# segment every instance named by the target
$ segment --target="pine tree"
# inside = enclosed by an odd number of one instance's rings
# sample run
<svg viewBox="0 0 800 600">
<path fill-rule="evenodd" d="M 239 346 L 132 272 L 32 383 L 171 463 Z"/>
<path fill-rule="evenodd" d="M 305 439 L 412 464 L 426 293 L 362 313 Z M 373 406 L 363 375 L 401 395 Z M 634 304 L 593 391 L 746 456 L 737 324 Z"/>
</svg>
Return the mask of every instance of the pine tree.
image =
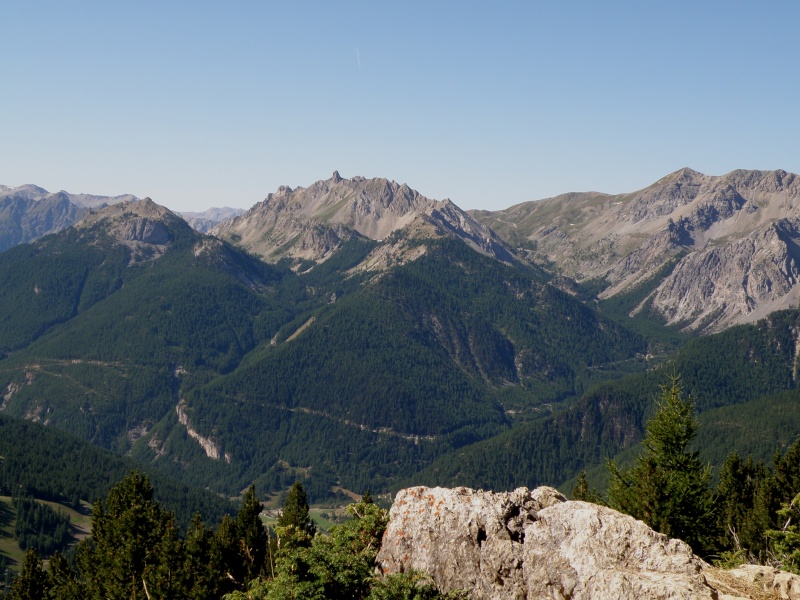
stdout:
<svg viewBox="0 0 800 600">
<path fill-rule="evenodd" d="M 585 471 L 581 471 L 571 493 L 572 499 L 579 501 L 593 502 L 597 503 L 599 499 L 597 491 L 591 488 L 587 480 Z"/>
<path fill-rule="evenodd" d="M 621 470 L 610 460 L 608 466 L 610 477 L 608 496 L 610 506 L 641 520 L 657 531 L 686 541 L 697 552 L 703 552 L 713 546 L 715 530 L 714 496 L 709 486 L 711 477 L 710 467 L 702 465 L 698 453 L 689 449 L 697 431 L 697 423 L 693 415 L 693 401 L 689 398 L 685 400 L 680 378 L 674 375 L 663 388 L 656 413 L 647 425 L 643 452 L 637 459 L 635 466 L 628 470 Z"/>
<path fill-rule="evenodd" d="M 782 522 L 779 529 L 765 531 L 767 536 L 771 543 L 773 556 L 779 563 L 781 569 L 800 574 L 800 527 L 797 523 L 800 519 L 800 493 L 790 502 L 784 504 L 776 513 Z"/>
<path fill-rule="evenodd" d="M 153 499 L 153 490 L 147 477 L 137 471 L 132 471 L 125 479 L 110 490 L 105 503 L 100 500 L 93 506 L 92 523 L 92 544 L 82 542 L 79 546 L 77 562 L 86 581 L 90 597 L 99 598 L 171 598 L 182 597 L 186 595 L 183 548 L 172 513 L 165 512 Z"/>
<path fill-rule="evenodd" d="M 214 558 L 212 552 L 214 532 L 206 528 L 199 514 L 194 515 L 187 533 L 185 543 L 185 557 L 184 570 L 187 578 L 191 583 L 190 597 L 200 599 L 220 597 L 224 591 L 231 591 L 221 587 L 222 577 L 222 565 L 214 563 Z"/>
<path fill-rule="evenodd" d="M 60 600 L 84 600 L 88 595 L 82 583 L 75 572 L 67 561 L 57 550 L 50 559 L 47 573 L 49 585 L 51 590 L 50 597 Z"/>
<path fill-rule="evenodd" d="M 717 510 L 721 549 L 730 551 L 730 557 L 740 561 L 751 560 L 761 561 L 765 559 L 767 550 L 765 532 L 776 525 L 775 516 L 780 504 L 776 480 L 771 470 L 761 461 L 755 463 L 750 455 L 743 461 L 735 451 L 728 455 L 720 471 L 717 492 L 718 503 Z"/>
<path fill-rule="evenodd" d="M 26 553 L 20 573 L 14 581 L 12 588 L 11 597 L 12 600 L 44 600 L 47 596 L 49 588 L 48 578 L 43 566 L 41 558 L 35 549 L 29 548 Z"/>
<path fill-rule="evenodd" d="M 282 513 L 278 520 L 277 525 L 280 527 L 285 527 L 291 525 L 312 537 L 316 532 L 316 525 L 310 516 L 306 493 L 301 483 L 297 480 L 288 493 L 284 503 Z"/>
<path fill-rule="evenodd" d="M 246 588 L 244 579 L 246 574 L 240 552 L 241 545 L 239 539 L 236 523 L 229 515 L 225 516 L 212 537 L 210 550 L 211 562 L 221 575 L 220 588 L 225 593 Z"/>
<path fill-rule="evenodd" d="M 236 524 L 241 546 L 242 557 L 246 566 L 246 573 L 245 580 L 248 581 L 258 576 L 264 567 L 267 550 L 267 533 L 260 516 L 262 506 L 255 493 L 255 488 L 252 484 L 247 491 L 237 515 Z"/>
</svg>

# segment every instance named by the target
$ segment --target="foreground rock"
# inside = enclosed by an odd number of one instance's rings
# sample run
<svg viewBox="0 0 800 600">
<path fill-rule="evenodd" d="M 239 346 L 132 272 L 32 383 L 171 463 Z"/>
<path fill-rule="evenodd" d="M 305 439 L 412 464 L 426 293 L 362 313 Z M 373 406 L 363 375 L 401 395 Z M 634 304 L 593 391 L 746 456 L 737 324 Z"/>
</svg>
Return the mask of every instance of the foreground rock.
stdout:
<svg viewBox="0 0 800 600">
<path fill-rule="evenodd" d="M 725 571 L 712 568 L 707 570 L 707 581 L 720 592 L 720 600 L 735 600 L 739 598 L 756 599 L 766 599 L 779 598 L 783 600 L 800 600 L 800 576 L 767 566 L 751 565 L 743 565 L 738 568 Z"/>
<path fill-rule="evenodd" d="M 641 522 L 613 510 L 589 503 L 568 501 L 555 489 L 543 487 L 531 491 L 524 487 L 508 493 L 483 492 L 465 488 L 450 489 L 417 487 L 399 491 L 390 513 L 390 523 L 377 561 L 383 574 L 416 570 L 428 572 L 443 593 L 462 588 L 475 600 L 486 599 L 677 599 L 794 598 L 792 587 L 799 584 L 792 576 L 768 569 L 772 575 L 755 575 L 745 568 L 742 573 L 718 571 L 693 554 L 688 545 L 655 532 Z"/>
</svg>

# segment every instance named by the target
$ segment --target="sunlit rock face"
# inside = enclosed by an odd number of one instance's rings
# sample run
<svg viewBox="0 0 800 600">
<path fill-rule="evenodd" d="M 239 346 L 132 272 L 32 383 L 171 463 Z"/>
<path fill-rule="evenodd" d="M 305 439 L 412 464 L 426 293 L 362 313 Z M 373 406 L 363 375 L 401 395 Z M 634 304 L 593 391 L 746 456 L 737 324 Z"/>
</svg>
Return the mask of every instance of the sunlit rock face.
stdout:
<svg viewBox="0 0 800 600">
<path fill-rule="evenodd" d="M 427 572 L 443 592 L 459 589 L 468 590 L 474 599 L 636 599 L 718 599 L 720 594 L 707 581 L 703 570 L 709 566 L 694 555 L 688 545 L 655 532 L 643 523 L 613 510 L 590 503 L 569 501 L 553 488 L 519 488 L 511 492 L 497 493 L 461 488 L 451 489 L 417 487 L 399 491 L 390 513 L 390 521 L 378 559 L 379 569 L 384 573 L 406 572 L 412 569 Z"/>
<path fill-rule="evenodd" d="M 799 306 L 800 287 L 800 177 L 784 171 L 734 171 L 724 176 L 710 176 L 683 168 L 638 191 L 624 194 L 574 193 L 538 201 L 522 203 L 500 211 L 470 211 L 471 215 L 515 246 L 523 246 L 530 257 L 573 279 L 603 286 L 602 299 L 634 291 L 641 298 L 631 314 L 657 314 L 668 324 L 706 333 L 718 331 L 732 325 L 756 321 L 776 310 Z"/>
</svg>

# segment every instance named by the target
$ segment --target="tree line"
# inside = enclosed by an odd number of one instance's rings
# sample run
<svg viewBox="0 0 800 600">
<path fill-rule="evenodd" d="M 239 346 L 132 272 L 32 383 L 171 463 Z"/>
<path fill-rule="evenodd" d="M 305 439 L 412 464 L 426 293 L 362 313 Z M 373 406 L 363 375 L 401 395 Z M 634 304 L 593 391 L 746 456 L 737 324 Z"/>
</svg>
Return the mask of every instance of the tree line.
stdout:
<svg viewBox="0 0 800 600">
<path fill-rule="evenodd" d="M 105 500 L 98 500 L 93 508 L 91 537 L 79 543 L 72 562 L 56 551 L 46 569 L 36 549 L 28 549 L 21 570 L 6 596 L 12 600 L 77 599 L 196 599 L 257 600 L 308 599 L 431 600 L 464 598 L 462 593 L 441 594 L 427 577 L 419 573 L 398 574 L 383 578 L 374 576 L 375 562 L 389 514 L 374 503 L 368 492 L 347 510 L 351 518 L 343 524 L 333 526 L 327 536 L 319 534 L 310 516 L 305 492 L 299 481 L 290 489 L 275 529 L 267 529 L 259 518 L 262 508 L 251 485 L 235 517 L 226 516 L 215 530 L 207 528 L 198 514 L 182 536 L 173 515 L 153 500 L 153 489 L 145 475 L 134 471 L 112 488 Z"/>
<path fill-rule="evenodd" d="M 375 561 L 389 514 L 374 503 L 367 491 L 359 502 L 348 507 L 351 520 L 331 528 L 327 535 L 320 534 L 310 517 L 306 492 L 298 481 L 288 493 L 275 528 L 267 529 L 260 518 L 262 507 L 251 485 L 235 517 L 225 516 L 216 528 L 209 528 L 197 514 L 183 533 L 172 514 L 155 501 L 153 488 L 146 476 L 134 470 L 93 506 L 91 538 L 81 541 L 70 560 L 56 551 L 45 570 L 39 553 L 31 547 L 10 592 L 11 599 L 30 598 L 225 598 L 229 600 L 277 600 L 286 598 L 339 599 L 439 598 L 443 597 L 423 574 L 411 573 L 381 578 L 374 575 Z M 686 541 L 698 555 L 725 565 L 749 562 L 767 563 L 800 573 L 800 441 L 773 456 L 773 466 L 731 453 L 723 466 L 716 487 L 712 487 L 712 471 L 692 448 L 698 427 L 692 398 L 685 396 L 680 378 L 672 376 L 662 389 L 656 412 L 647 424 L 642 452 L 630 468 L 608 461 L 609 485 L 604 495 L 590 489 L 583 475 L 573 491 L 573 498 L 601 503 L 640 519 L 659 532 Z"/>
<path fill-rule="evenodd" d="M 735 451 L 729 454 L 720 471 L 716 488 L 712 486 L 712 469 L 700 461 L 698 452 L 691 449 L 698 427 L 692 398 L 685 396 L 680 378 L 674 375 L 662 389 L 655 414 L 647 424 L 642 451 L 631 468 L 623 469 L 613 461 L 607 461 L 609 483 L 605 495 L 591 490 L 582 472 L 573 491 L 573 498 L 602 503 L 643 521 L 655 530 L 688 543 L 697 554 L 725 565 L 738 565 L 746 562 L 768 564 L 800 573 L 800 538 L 797 521 L 800 517 L 800 439 L 783 451 L 774 452 L 771 467 L 763 460 L 756 461 L 750 456 L 744 459 Z"/>
<path fill-rule="evenodd" d="M 70 533 L 70 517 L 61 510 L 55 510 L 48 505 L 38 502 L 31 496 L 16 496 L 12 500 L 16 515 L 14 530 L 14 534 L 20 549 L 36 548 L 41 554 L 50 555 L 57 550 L 64 550 L 72 540 Z"/>
</svg>

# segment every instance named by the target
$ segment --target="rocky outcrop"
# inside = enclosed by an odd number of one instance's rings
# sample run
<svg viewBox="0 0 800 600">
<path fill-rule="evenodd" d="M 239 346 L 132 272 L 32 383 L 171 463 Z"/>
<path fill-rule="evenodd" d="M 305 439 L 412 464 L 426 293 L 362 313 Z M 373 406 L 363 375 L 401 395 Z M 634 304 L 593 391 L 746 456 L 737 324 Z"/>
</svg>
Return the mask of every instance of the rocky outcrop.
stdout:
<svg viewBox="0 0 800 600">
<path fill-rule="evenodd" d="M 227 463 L 231 462 L 232 456 L 228 453 L 223 453 L 221 447 L 211 439 L 204 436 L 199 433 L 190 426 L 189 419 L 186 409 L 186 402 L 182 399 L 175 408 L 179 423 L 185 427 L 188 435 L 198 443 L 208 457 L 214 460 L 219 460 L 224 459 Z"/>
<path fill-rule="evenodd" d="M 390 519 L 377 560 L 378 568 L 384 574 L 417 570 L 428 573 L 442 591 L 467 590 L 473 600 L 573 599 L 608 599 L 623 600 L 674 599 L 795 598 L 778 595 L 781 589 L 792 590 L 797 578 L 776 572 L 756 577 L 751 573 L 721 572 L 694 555 L 688 545 L 655 532 L 639 520 L 591 503 L 568 501 L 553 488 L 519 489 L 512 492 L 497 493 L 461 488 L 451 489 L 416 487 L 399 491 L 390 512 Z"/>
<path fill-rule="evenodd" d="M 695 330 L 718 329 L 747 320 L 752 321 L 765 316 L 774 310 L 796 306 L 800 295 L 800 219 L 782 219 L 739 240 L 720 247 L 710 247 L 691 253 L 683 259 L 655 290 L 652 296 L 652 306 L 671 324 L 684 324 Z"/>
<path fill-rule="evenodd" d="M 409 236 L 427 237 L 452 236 L 461 239 L 479 252 L 504 260 L 512 259 L 512 252 L 499 237 L 448 200 L 439 201 L 428 199 L 406 185 L 380 178 L 368 179 L 359 176 L 345 180 L 335 171 L 330 179 L 317 182 L 307 188 L 283 186 L 239 217 L 219 224 L 209 232 L 239 245 L 271 262 L 283 259 L 324 261 L 338 251 L 345 242 L 354 238 L 365 238 L 377 241 L 381 244 L 366 262 L 374 270 L 391 263 L 403 262 L 409 254 L 418 255 L 399 240 L 386 240 L 395 232 L 402 229 Z"/>
<path fill-rule="evenodd" d="M 133 202 L 122 202 L 90 214 L 75 226 L 79 230 L 96 232 L 102 230 L 105 234 L 131 249 L 131 265 L 160 257 L 179 235 L 196 236 L 194 232 L 182 218 L 168 209 L 155 203 L 149 198 Z"/>
<path fill-rule="evenodd" d="M 19 244 L 33 241 L 47 234 L 63 230 L 76 222 L 86 213 L 86 209 L 80 208 L 70 203 L 66 197 L 57 194 L 40 200 L 30 199 L 20 195 L 13 195 L 0 197 L 0 252 Z"/>
<path fill-rule="evenodd" d="M 707 580 L 720 591 L 720 600 L 744 598 L 779 598 L 783 600 L 800 600 L 800 576 L 767 566 L 753 565 L 741 565 L 740 567 L 726 571 L 712 570 L 707 573 Z"/>
<path fill-rule="evenodd" d="M 25 185 L 12 188 L 0 184 L 0 252 L 17 244 L 31 242 L 47 234 L 59 232 L 79 222 L 93 211 L 100 211 L 108 206 L 136 202 L 139 198 L 130 194 L 107 196 L 81 193 L 75 194 L 64 191 L 53 193 L 34 185 Z M 242 209 L 226 207 L 218 208 L 214 207 L 202 212 L 187 212 L 179 213 L 197 232 L 204 233 L 221 222 L 235 217 L 243 213 Z"/>
</svg>

